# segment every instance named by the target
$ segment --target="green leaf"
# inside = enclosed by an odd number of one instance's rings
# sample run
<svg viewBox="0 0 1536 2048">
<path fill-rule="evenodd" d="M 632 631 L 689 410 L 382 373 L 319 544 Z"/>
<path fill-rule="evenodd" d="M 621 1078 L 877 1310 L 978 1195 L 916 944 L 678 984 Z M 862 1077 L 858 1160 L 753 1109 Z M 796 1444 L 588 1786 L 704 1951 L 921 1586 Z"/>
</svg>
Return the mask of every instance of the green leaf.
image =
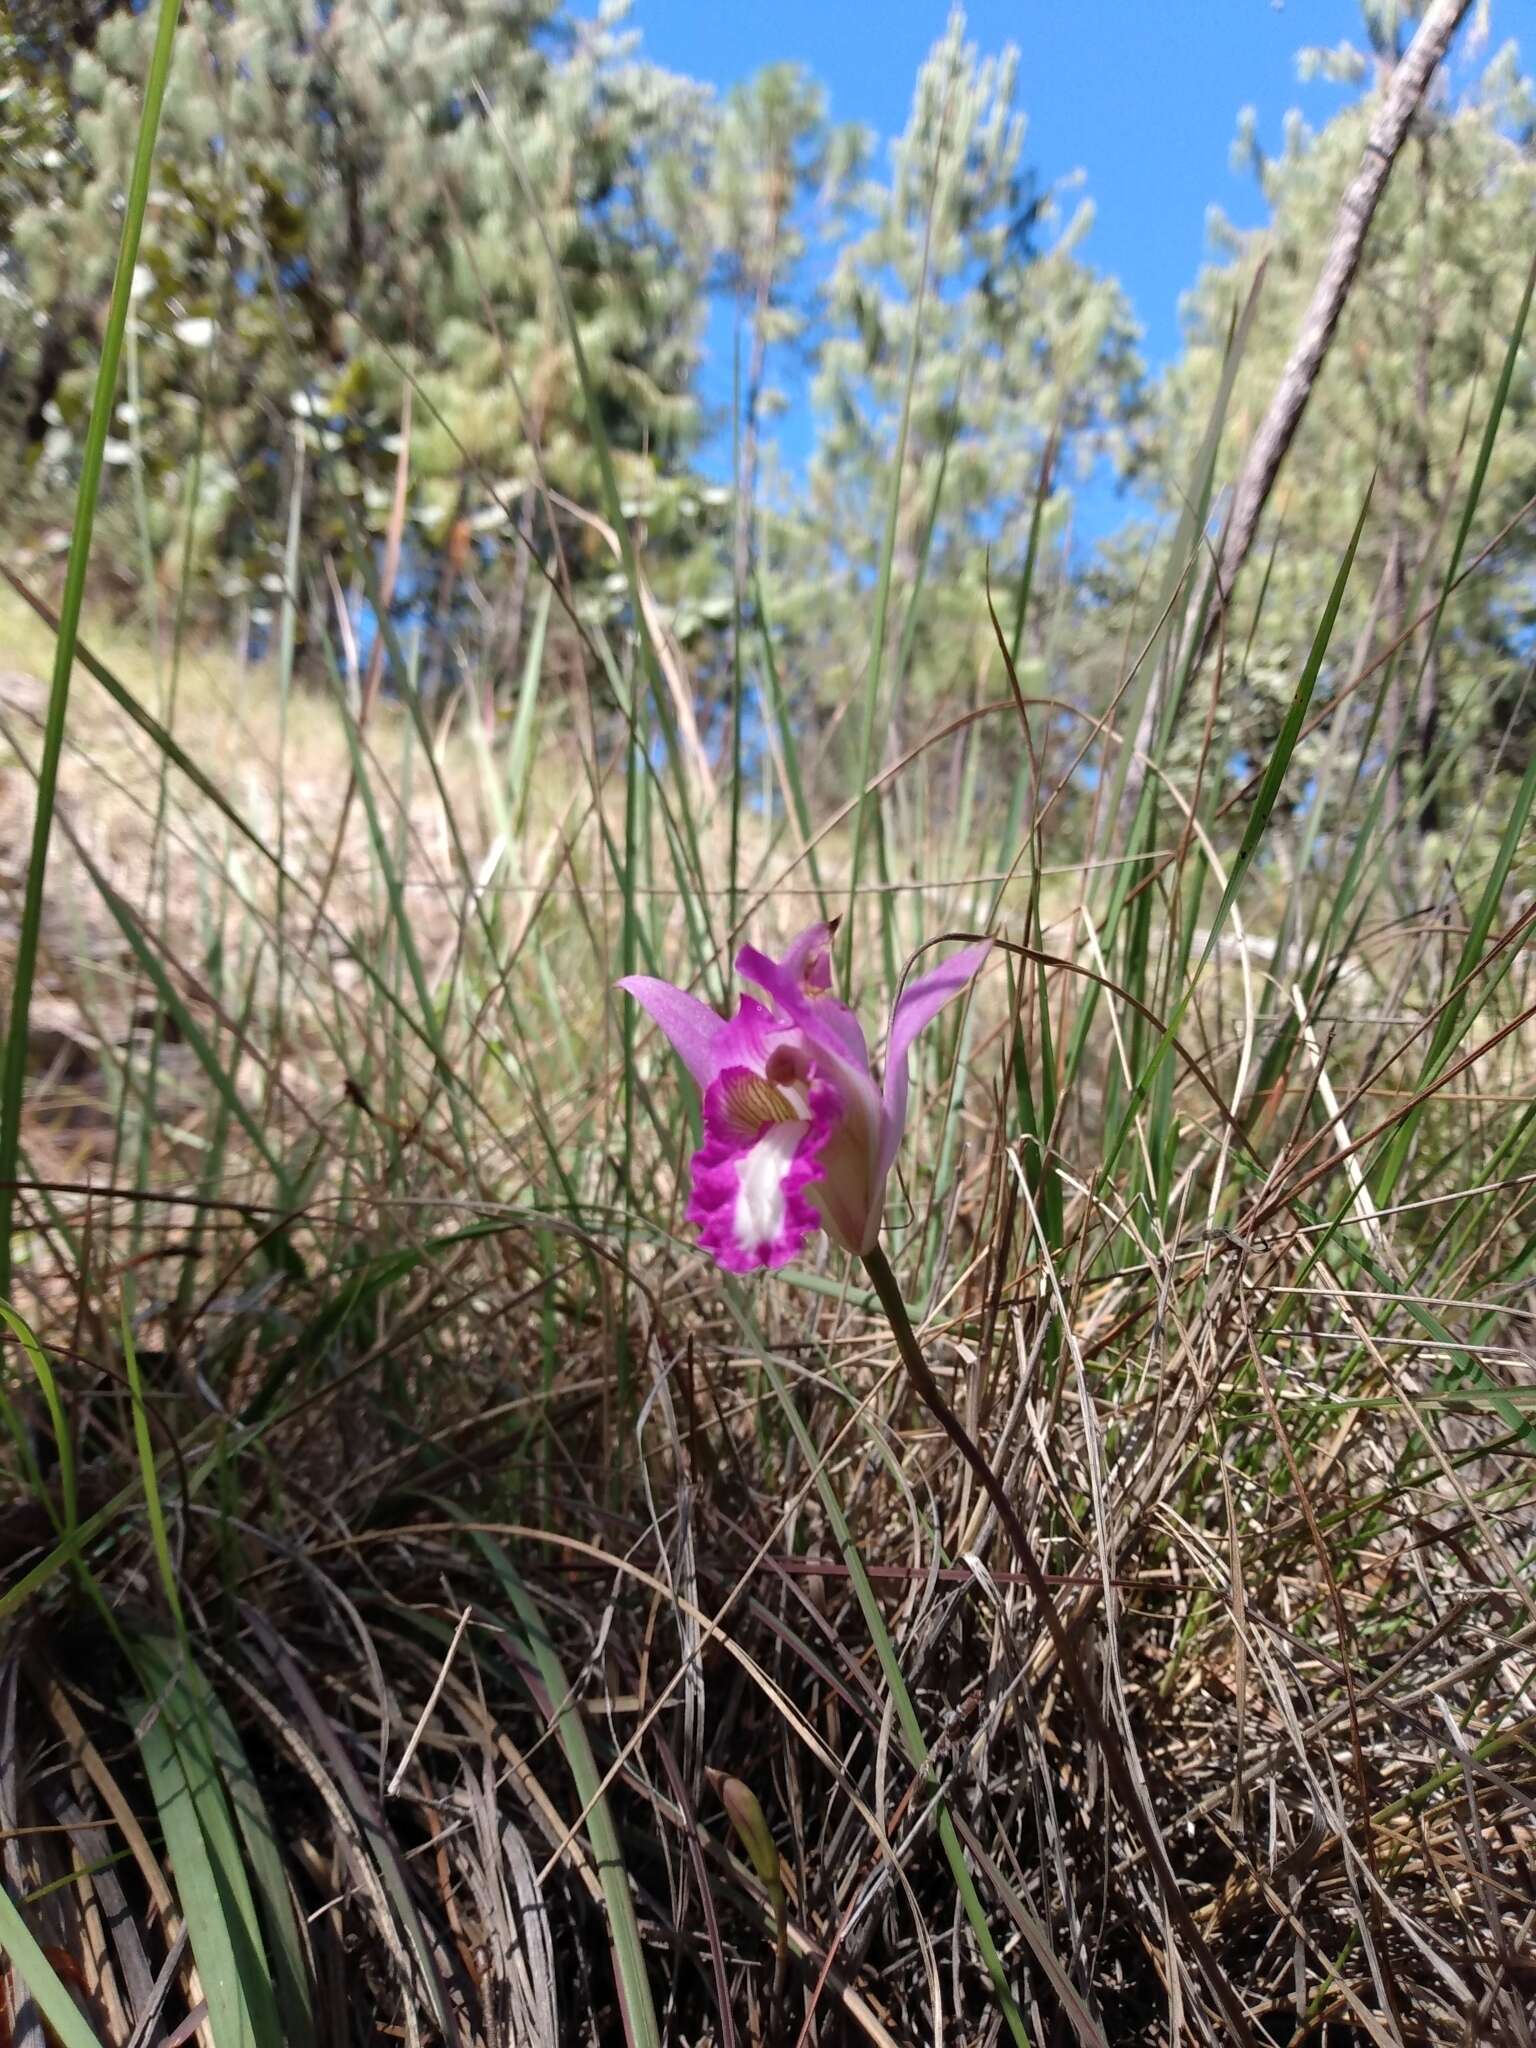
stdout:
<svg viewBox="0 0 1536 2048">
<path fill-rule="evenodd" d="M 103 2048 L 101 2043 L 81 2015 L 74 2000 L 46 1958 L 5 1886 L 0 1882 L 0 1953 L 24 1983 L 62 2048 Z"/>
<path fill-rule="evenodd" d="M 541 1613 L 502 1547 L 478 1529 L 472 1535 L 512 1602 L 549 1704 L 549 1710 L 579 1797 L 606 1908 L 625 2031 L 630 2048 L 660 2048 L 661 2037 L 621 1845 L 583 1720 Z"/>
<path fill-rule="evenodd" d="M 147 1698 L 126 1703 L 138 1729 L 137 1742 L 165 1840 L 178 1899 L 207 2002 L 213 2038 L 221 2048 L 286 2048 L 255 1903 L 240 1852 L 237 1832 L 202 1700 L 207 1686 L 178 1648 L 155 1637 L 130 1640 L 130 1654 Z"/>
</svg>

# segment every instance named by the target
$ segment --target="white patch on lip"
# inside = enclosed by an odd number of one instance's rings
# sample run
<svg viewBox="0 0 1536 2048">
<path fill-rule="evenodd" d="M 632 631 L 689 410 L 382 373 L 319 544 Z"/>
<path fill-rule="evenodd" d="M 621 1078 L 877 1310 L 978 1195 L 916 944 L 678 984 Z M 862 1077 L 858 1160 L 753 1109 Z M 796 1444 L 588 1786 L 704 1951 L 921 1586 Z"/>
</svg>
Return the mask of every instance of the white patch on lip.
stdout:
<svg viewBox="0 0 1536 2048">
<path fill-rule="evenodd" d="M 754 1253 L 775 1242 L 783 1233 L 786 1207 L 784 1183 L 807 1127 L 805 1123 L 797 1121 L 771 1124 L 736 1163 L 739 1185 L 733 1212 L 732 1227 L 736 1242 L 744 1252 Z"/>
</svg>

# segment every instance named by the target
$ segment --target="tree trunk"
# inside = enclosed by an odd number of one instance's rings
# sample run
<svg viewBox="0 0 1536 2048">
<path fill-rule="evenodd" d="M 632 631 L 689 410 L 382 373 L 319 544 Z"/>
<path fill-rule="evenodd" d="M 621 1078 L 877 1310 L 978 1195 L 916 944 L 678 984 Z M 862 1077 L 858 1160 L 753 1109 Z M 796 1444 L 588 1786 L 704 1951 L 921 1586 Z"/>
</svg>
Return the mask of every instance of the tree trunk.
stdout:
<svg viewBox="0 0 1536 2048">
<path fill-rule="evenodd" d="M 1371 122 L 1361 162 L 1339 205 L 1332 241 L 1287 363 L 1245 459 L 1235 490 L 1215 572 L 1216 588 L 1195 653 L 1196 666 L 1211 649 L 1236 580 L 1248 556 L 1262 512 L 1323 365 L 1360 262 L 1368 230 L 1413 117 L 1472 0 L 1432 0 L 1409 47 L 1395 70 Z"/>
<path fill-rule="evenodd" d="M 1436 512 L 1430 463 L 1431 369 L 1436 329 L 1429 209 L 1431 175 L 1430 138 L 1421 136 L 1418 157 L 1419 222 L 1421 243 L 1420 313 L 1415 366 L 1415 409 L 1418 440 L 1415 481 L 1425 520 L 1425 560 L 1436 529 Z M 1418 756 L 1417 771 L 1420 797 L 1417 809 L 1417 825 L 1421 836 L 1438 829 L 1439 799 L 1431 784 L 1438 758 L 1437 742 L 1440 719 L 1439 658 L 1436 644 L 1431 637 L 1417 680 L 1414 715 Z"/>
</svg>

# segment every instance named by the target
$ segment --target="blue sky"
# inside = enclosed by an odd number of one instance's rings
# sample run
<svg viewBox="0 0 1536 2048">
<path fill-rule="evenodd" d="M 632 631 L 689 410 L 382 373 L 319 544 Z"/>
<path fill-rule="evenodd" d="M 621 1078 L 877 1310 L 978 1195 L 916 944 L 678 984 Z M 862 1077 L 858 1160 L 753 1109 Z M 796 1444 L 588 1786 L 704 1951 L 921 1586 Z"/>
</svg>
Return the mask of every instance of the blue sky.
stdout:
<svg viewBox="0 0 1536 2048">
<path fill-rule="evenodd" d="M 1214 202 L 1243 224 L 1258 224 L 1265 214 L 1252 175 L 1235 173 L 1228 159 L 1240 107 L 1255 106 L 1264 143 L 1277 148 L 1286 111 L 1295 106 L 1317 124 L 1345 97 L 1336 85 L 1299 83 L 1294 58 L 1302 46 L 1363 40 L 1356 0 L 993 0 L 970 0 L 969 36 L 986 51 L 1014 42 L 1021 51 L 1019 99 L 1030 123 L 1025 155 L 1044 183 L 1081 169 L 1098 213 L 1085 258 L 1122 280 L 1145 331 L 1145 353 L 1154 367 L 1174 355 L 1179 341 L 1178 301 L 1207 254 L 1207 210 Z M 800 60 L 825 84 L 834 120 L 857 120 L 887 138 L 905 125 L 917 66 L 946 25 L 947 0 L 635 0 L 629 19 L 652 60 L 724 89 L 773 60 Z M 732 322 L 723 307 L 711 323 L 703 390 L 718 419 L 728 421 L 732 386 Z M 793 464 L 805 459 L 812 432 L 806 393 L 780 361 L 776 374 L 794 402 L 778 431 L 784 454 Z M 728 425 L 706 452 L 706 467 L 729 473 Z"/>
<path fill-rule="evenodd" d="M 1355 0 L 1062 0 L 972 0 L 966 11 L 970 37 L 986 52 L 1013 41 L 1021 51 L 1019 99 L 1028 119 L 1027 158 L 1046 183 L 1080 168 L 1099 215 L 1086 253 L 1096 265 L 1119 275 L 1138 309 L 1153 360 L 1167 360 L 1178 341 L 1177 300 L 1206 252 L 1206 209 L 1214 201 L 1245 223 L 1263 218 L 1252 176 L 1234 174 L 1227 157 L 1241 106 L 1255 105 L 1266 142 L 1278 145 L 1284 113 L 1293 105 L 1319 120 L 1341 102 L 1339 87 L 1298 83 L 1294 57 L 1301 46 L 1363 40 Z M 905 125 L 916 69 L 946 24 L 946 0 L 780 0 L 772 6 L 717 0 L 635 0 L 629 19 L 653 60 L 725 89 L 770 61 L 799 60 L 825 83 L 834 120 L 856 120 L 889 137 Z"/>
</svg>

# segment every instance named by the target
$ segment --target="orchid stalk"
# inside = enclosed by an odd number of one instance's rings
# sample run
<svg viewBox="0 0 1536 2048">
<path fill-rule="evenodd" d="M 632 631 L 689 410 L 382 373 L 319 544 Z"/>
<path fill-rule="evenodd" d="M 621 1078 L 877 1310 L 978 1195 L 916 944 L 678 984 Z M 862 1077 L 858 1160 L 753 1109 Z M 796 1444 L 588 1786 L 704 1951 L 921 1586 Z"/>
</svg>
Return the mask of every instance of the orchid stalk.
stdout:
<svg viewBox="0 0 1536 2048">
<path fill-rule="evenodd" d="M 819 1228 L 862 1261 L 888 1322 L 910 1383 L 972 1471 L 996 1512 L 1085 1725 L 1103 1756 L 1106 1773 L 1157 1875 L 1165 1910 L 1186 1940 L 1235 2041 L 1252 2043 L 1246 2015 L 1193 1918 L 1133 1766 L 1107 1719 L 1008 1491 L 942 1392 L 926 1359 L 880 1237 L 886 1186 L 906 1127 L 910 1045 L 950 1000 L 968 988 L 989 955 L 991 941 L 972 945 L 903 987 L 890 1015 L 883 1087 L 877 1086 L 863 1030 L 854 1012 L 831 994 L 831 926 L 820 922 L 800 934 L 778 961 L 749 946 L 737 953 L 736 968 L 767 1000 L 746 996 L 728 1020 L 682 989 L 650 976 L 629 976 L 618 984 L 654 1018 L 701 1090 L 704 1140 L 693 1161 L 693 1185 L 687 1212 L 701 1243 L 724 1268 L 740 1273 L 786 1265 Z"/>
</svg>

